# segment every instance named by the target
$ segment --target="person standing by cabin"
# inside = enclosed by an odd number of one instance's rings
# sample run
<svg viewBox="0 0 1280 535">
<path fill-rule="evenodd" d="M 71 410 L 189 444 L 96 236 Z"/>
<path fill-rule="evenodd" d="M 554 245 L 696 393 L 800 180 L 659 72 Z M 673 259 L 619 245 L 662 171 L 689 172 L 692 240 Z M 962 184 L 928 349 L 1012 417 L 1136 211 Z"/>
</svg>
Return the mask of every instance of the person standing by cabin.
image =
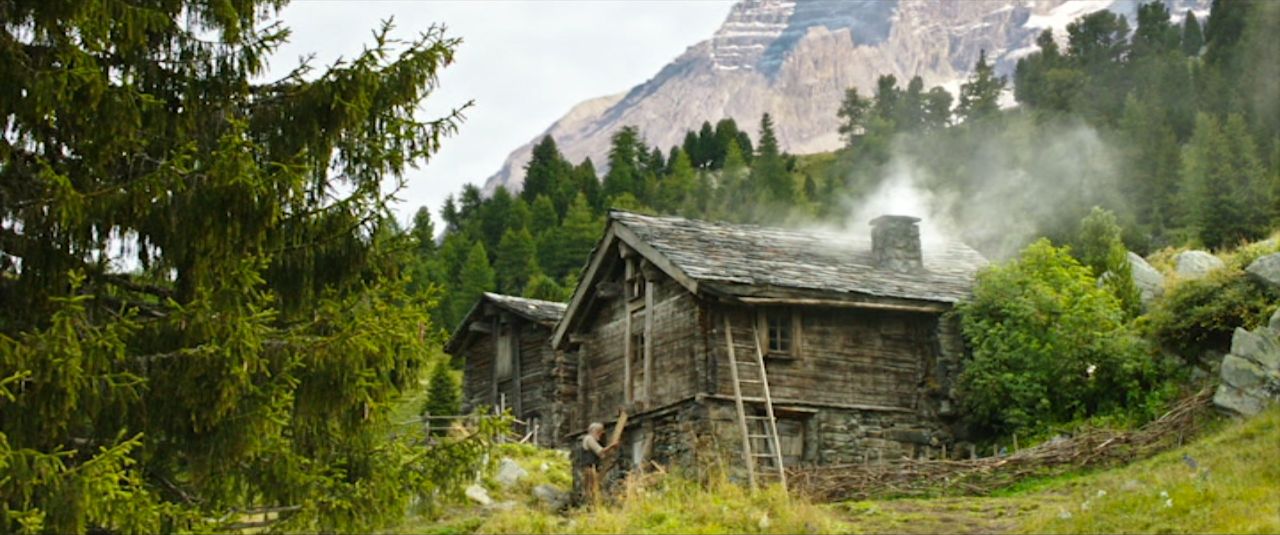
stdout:
<svg viewBox="0 0 1280 535">
<path fill-rule="evenodd" d="M 601 470 L 603 458 L 616 448 L 617 444 L 611 444 L 603 447 L 600 442 L 604 436 L 604 425 L 599 422 L 594 422 L 589 425 L 587 432 L 583 437 L 579 448 L 578 455 L 584 485 L 583 489 L 587 499 L 588 503 L 598 503 L 600 492 Z"/>
</svg>

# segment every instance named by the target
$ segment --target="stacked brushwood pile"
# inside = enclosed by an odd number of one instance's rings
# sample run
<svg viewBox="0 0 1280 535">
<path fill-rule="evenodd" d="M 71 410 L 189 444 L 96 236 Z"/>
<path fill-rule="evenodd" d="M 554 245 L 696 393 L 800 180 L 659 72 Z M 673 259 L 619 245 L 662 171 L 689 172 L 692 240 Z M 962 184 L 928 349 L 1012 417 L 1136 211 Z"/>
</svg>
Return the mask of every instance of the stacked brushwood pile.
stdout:
<svg viewBox="0 0 1280 535">
<path fill-rule="evenodd" d="M 865 464 L 851 464 L 789 469 L 788 479 L 790 488 L 819 501 L 838 501 L 879 497 L 948 494 L 974 495 L 985 494 L 1028 477 L 1048 475 L 1081 468 L 1115 465 L 1143 458 L 1177 445 L 1194 434 L 1199 423 L 1210 410 L 1213 390 L 1207 389 L 1183 400 L 1163 416 L 1132 432 L 1096 429 L 1048 442 L 1007 455 L 964 460 L 920 460 L 906 459 Z"/>
</svg>

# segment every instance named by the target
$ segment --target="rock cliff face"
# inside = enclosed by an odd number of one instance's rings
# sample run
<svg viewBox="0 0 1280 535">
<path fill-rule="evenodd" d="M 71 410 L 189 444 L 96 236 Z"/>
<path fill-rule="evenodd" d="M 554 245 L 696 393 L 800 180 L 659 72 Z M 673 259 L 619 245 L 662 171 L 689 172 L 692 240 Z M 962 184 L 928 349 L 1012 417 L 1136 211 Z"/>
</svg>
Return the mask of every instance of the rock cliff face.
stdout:
<svg viewBox="0 0 1280 535">
<path fill-rule="evenodd" d="M 602 171 L 611 134 L 623 125 L 637 125 L 650 144 L 665 148 L 681 143 L 685 131 L 729 116 L 754 134 L 762 113 L 772 114 L 782 148 L 796 154 L 826 151 L 839 147 L 836 110 L 846 88 L 856 87 L 868 95 L 879 74 L 893 74 L 903 86 L 910 77 L 920 75 L 928 87 L 943 85 L 954 93 L 984 49 L 1001 73 L 1011 73 L 1017 59 L 1035 50 L 1034 39 L 1042 30 L 1052 28 L 1061 41 L 1067 24 L 1077 17 L 1103 8 L 1133 16 L 1138 0 L 742 0 L 733 6 L 723 26 L 708 40 L 693 45 L 651 79 L 624 94 L 598 98 L 580 104 L 536 138 L 510 155 L 499 172 L 485 182 L 486 193 L 502 185 L 518 191 L 534 142 L 549 133 L 569 159 L 575 163 L 588 155 Z M 1210 0 L 1166 0 L 1178 22 L 1189 7 L 1202 16 Z"/>
</svg>

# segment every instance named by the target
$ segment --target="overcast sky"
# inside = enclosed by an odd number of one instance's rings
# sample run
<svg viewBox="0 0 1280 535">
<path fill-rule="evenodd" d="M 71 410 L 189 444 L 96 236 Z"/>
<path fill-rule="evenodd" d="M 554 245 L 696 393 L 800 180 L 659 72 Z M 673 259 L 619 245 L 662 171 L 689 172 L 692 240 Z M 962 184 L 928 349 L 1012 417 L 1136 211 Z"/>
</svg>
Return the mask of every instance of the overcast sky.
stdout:
<svg viewBox="0 0 1280 535">
<path fill-rule="evenodd" d="M 576 104 L 590 98 L 624 91 L 654 76 L 660 68 L 696 42 L 709 38 L 727 15 L 731 4 L 728 0 L 450 1 L 295 0 L 282 13 L 284 23 L 292 29 L 291 41 L 272 60 L 273 72 L 285 72 L 296 65 L 301 55 L 316 53 L 315 67 L 331 64 L 339 56 L 350 57 L 359 52 L 381 20 L 394 17 L 397 36 L 410 38 L 433 23 L 446 24 L 450 34 L 463 39 L 454 64 L 440 73 L 441 87 L 422 104 L 428 115 L 436 115 L 474 99 L 475 103 L 456 137 L 445 140 L 441 154 L 409 177 L 409 186 L 397 211 L 405 222 L 419 206 L 429 205 L 436 215 L 445 197 L 470 182 L 479 184 L 498 170 L 508 153 L 537 135 Z"/>
</svg>

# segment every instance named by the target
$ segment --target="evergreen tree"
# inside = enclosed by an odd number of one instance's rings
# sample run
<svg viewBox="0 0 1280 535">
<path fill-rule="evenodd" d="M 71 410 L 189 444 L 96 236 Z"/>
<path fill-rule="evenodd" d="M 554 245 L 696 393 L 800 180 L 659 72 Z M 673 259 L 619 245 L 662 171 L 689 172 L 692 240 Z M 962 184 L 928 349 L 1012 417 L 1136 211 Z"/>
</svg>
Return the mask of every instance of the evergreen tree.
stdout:
<svg viewBox="0 0 1280 535">
<path fill-rule="evenodd" d="M 711 168 L 716 160 L 717 146 L 717 142 L 713 127 L 709 121 L 704 121 L 699 130 L 697 137 L 697 153 L 699 160 L 696 162 L 700 168 Z"/>
<path fill-rule="evenodd" d="M 773 123 L 769 114 L 765 113 L 762 117 L 761 121 L 758 152 L 751 170 L 750 182 L 755 187 L 761 188 L 766 200 L 785 205 L 789 205 L 794 199 L 794 189 L 791 177 L 786 168 L 786 164 L 779 150 L 777 139 L 773 130 Z"/>
<path fill-rule="evenodd" d="M 1178 182 L 1180 156 L 1177 141 L 1166 117 L 1166 111 L 1130 95 L 1127 99 L 1124 114 L 1119 125 L 1119 132 L 1126 142 L 1118 144 L 1123 155 L 1122 191 L 1132 202 L 1139 222 L 1153 231 L 1159 231 L 1170 225 Z"/>
<path fill-rule="evenodd" d="M 931 131 L 940 130 L 950 125 L 953 97 L 948 91 L 941 87 L 933 87 L 924 97 L 923 119 L 925 129 Z"/>
<path fill-rule="evenodd" d="M 539 256 L 539 263 L 545 272 L 553 278 L 560 278 L 584 265 L 601 232 L 603 225 L 601 219 L 594 215 L 584 196 L 579 194 L 571 205 L 561 225 L 541 236 L 537 245 Z"/>
<path fill-rule="evenodd" d="M 1204 44 L 1204 39 L 1201 26 L 1193 11 L 1188 9 L 1185 16 L 1182 27 L 1181 44 L 1181 48 L 1184 54 L 1188 56 L 1198 56 Z"/>
<path fill-rule="evenodd" d="M 1138 5 L 1137 26 L 1131 39 L 1129 61 L 1162 54 L 1179 48 L 1180 38 L 1178 30 L 1171 22 L 1171 15 L 1167 7 L 1162 2 L 1152 2 Z"/>
<path fill-rule="evenodd" d="M 531 211 L 530 224 L 529 228 L 535 236 L 540 235 L 559 225 L 559 219 L 554 206 L 549 198 L 545 196 L 539 196 L 534 202 L 533 207 Z"/>
<path fill-rule="evenodd" d="M 957 115 L 967 122 L 994 115 L 999 109 L 999 97 L 1006 84 L 1005 78 L 996 76 L 994 72 L 994 66 L 987 62 L 985 50 L 983 50 L 968 81 L 961 85 L 959 100 L 956 110 Z"/>
<path fill-rule="evenodd" d="M 1185 212 L 1187 219 L 1205 245 L 1216 248 L 1231 244 L 1248 235 L 1244 221 L 1246 216 L 1244 206 L 1235 186 L 1238 182 L 1235 172 L 1232 151 L 1220 123 L 1210 115 L 1202 113 L 1197 118 L 1195 132 L 1184 154 L 1182 169 L 1183 173 Z"/>
<path fill-rule="evenodd" d="M 513 211 L 515 203 L 514 199 L 504 186 L 499 186 L 490 198 L 482 202 L 477 210 L 479 235 L 485 246 L 486 250 L 496 250 L 503 233 L 509 228 L 513 226 Z"/>
<path fill-rule="evenodd" d="M 609 156 L 609 170 L 604 179 L 602 193 L 606 200 L 624 193 L 635 193 L 639 188 L 642 178 L 640 174 L 642 156 L 646 155 L 638 130 L 632 126 L 625 126 L 612 135 Z"/>
<path fill-rule="evenodd" d="M 347 61 L 267 80 L 262 73 L 289 30 L 276 23 L 283 1 L 203 2 L 175 0 L 163 2 L 2 2 L 0 113 L 7 120 L 0 148 L 0 297 L 0 512 L 0 532 L 221 532 L 255 506 L 292 506 L 270 530 L 309 532 L 372 531 L 403 520 L 408 504 L 458 493 L 478 465 L 480 441 L 468 440 L 413 452 L 407 440 L 388 436 L 389 406 L 417 384 L 428 361 L 429 301 L 408 294 L 396 267 L 412 248 L 385 211 L 410 168 L 429 159 L 459 125 L 460 116 L 423 117 L 420 107 L 437 87 L 439 69 L 451 64 L 457 40 L 431 26 L 409 41 L 394 40 L 390 23 L 374 33 L 372 43 Z M 134 247 L 141 270 L 126 271 L 114 266 L 133 259 L 114 252 L 121 243 Z"/>
<path fill-rule="evenodd" d="M 737 126 L 735 121 L 731 118 L 726 118 L 717 122 L 715 129 L 715 136 L 714 152 L 711 156 L 712 159 L 710 167 L 713 169 L 719 169 L 723 168 L 728 146 L 730 142 L 739 140 L 742 133 Z"/>
<path fill-rule="evenodd" d="M 456 322 L 448 327 L 453 329 L 466 315 L 484 293 L 497 290 L 496 275 L 491 266 L 483 243 L 477 241 L 469 251 L 458 275 L 457 291 L 452 302 L 452 318 Z"/>
<path fill-rule="evenodd" d="M 423 206 L 416 211 L 413 220 L 412 234 L 414 239 L 418 255 L 422 257 L 429 257 L 436 251 L 435 230 L 429 207 Z"/>
<path fill-rule="evenodd" d="M 600 179 L 596 173 L 593 162 L 590 158 L 585 158 L 579 165 L 574 168 L 575 181 L 578 185 L 577 189 L 584 195 L 589 205 L 595 213 L 599 213 L 603 210 L 604 196 Z"/>
<path fill-rule="evenodd" d="M 865 120 L 871 106 L 871 101 L 859 95 L 857 88 L 847 88 L 845 94 L 837 114 L 841 121 L 838 132 L 845 143 L 846 148 L 853 147 L 857 138 L 865 132 L 866 124 Z"/>
<path fill-rule="evenodd" d="M 670 175 L 662 181 L 659 195 L 655 206 L 661 213 L 679 213 L 689 215 L 694 213 L 693 207 L 696 200 L 697 176 L 687 155 L 682 151 L 675 154 L 676 159 L 672 164 L 672 169 Z M 735 140 L 731 139 L 727 143 L 736 144 Z"/>
<path fill-rule="evenodd" d="M 698 142 L 698 138 L 696 133 L 692 131 L 686 131 L 682 144 L 682 149 L 689 157 L 693 165 L 698 168 L 703 168 L 707 161 L 702 157 L 701 148 Z"/>
<path fill-rule="evenodd" d="M 570 299 L 573 288 L 566 288 L 557 284 L 555 280 L 542 273 L 537 273 L 529 280 L 524 292 L 523 297 L 547 301 L 560 302 L 565 302 Z"/>
<path fill-rule="evenodd" d="M 522 227 L 517 229 L 507 229 L 499 244 L 495 261 L 495 268 L 499 291 L 506 294 L 519 295 L 531 277 L 539 271 L 535 241 L 528 229 Z"/>
<path fill-rule="evenodd" d="M 424 417 L 454 416 L 461 413 L 462 398 L 460 382 L 446 359 L 442 359 L 432 368 L 428 383 L 427 396 L 420 411 Z M 438 436 L 446 434 L 444 429 L 452 420 L 427 418 L 426 422 L 432 427 L 431 434 Z"/>
<path fill-rule="evenodd" d="M 871 111 L 875 117 L 887 122 L 895 121 L 902 91 L 898 89 L 896 77 L 892 75 L 881 75 L 877 80 Z"/>
<path fill-rule="evenodd" d="M 526 172 L 523 187 L 519 196 L 530 204 L 540 195 L 553 196 L 560 181 L 564 181 L 571 170 L 569 164 L 565 161 L 552 137 L 548 135 L 533 147 L 531 159 L 525 167 Z"/>
<path fill-rule="evenodd" d="M 441 209 L 441 216 L 446 225 L 445 230 L 446 233 L 455 231 L 460 227 L 461 217 L 454 196 L 451 194 L 446 197 Z"/>
</svg>

